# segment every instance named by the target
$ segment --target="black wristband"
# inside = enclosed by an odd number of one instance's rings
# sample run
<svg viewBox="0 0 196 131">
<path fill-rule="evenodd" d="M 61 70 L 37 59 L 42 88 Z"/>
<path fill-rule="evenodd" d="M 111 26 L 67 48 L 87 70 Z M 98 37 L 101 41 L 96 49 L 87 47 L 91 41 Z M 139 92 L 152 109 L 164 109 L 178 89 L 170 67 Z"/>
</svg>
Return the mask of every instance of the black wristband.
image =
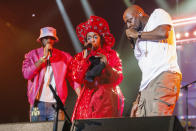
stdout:
<svg viewBox="0 0 196 131">
<path fill-rule="evenodd" d="M 142 31 L 139 31 L 138 33 L 138 37 L 140 40 L 142 33 Z"/>
</svg>

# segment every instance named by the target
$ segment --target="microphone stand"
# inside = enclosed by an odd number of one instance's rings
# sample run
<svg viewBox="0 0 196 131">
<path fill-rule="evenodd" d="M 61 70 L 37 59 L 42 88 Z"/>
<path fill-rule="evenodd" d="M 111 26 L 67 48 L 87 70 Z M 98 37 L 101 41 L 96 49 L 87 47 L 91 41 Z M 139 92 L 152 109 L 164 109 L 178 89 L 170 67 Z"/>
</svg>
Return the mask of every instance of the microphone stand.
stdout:
<svg viewBox="0 0 196 131">
<path fill-rule="evenodd" d="M 188 126 L 189 128 L 188 123 L 188 113 L 189 115 L 188 106 L 188 87 L 194 83 L 196 83 L 196 81 L 194 81 L 182 87 L 181 89 L 184 89 L 186 92 L 186 123 L 185 127 L 186 131 L 188 131 Z"/>
<path fill-rule="evenodd" d="M 71 128 L 72 123 L 68 115 L 65 110 L 64 106 L 61 100 L 57 94 L 56 93 L 51 84 L 50 83 L 49 87 L 52 92 L 54 97 L 56 101 L 56 108 L 54 105 L 53 107 L 56 111 L 56 119 L 54 121 L 53 127 L 53 131 L 57 131 L 58 127 L 58 117 L 59 109 L 61 109 L 64 113 L 67 119 L 67 121 L 66 119 L 63 127 L 63 131 L 70 131 L 70 126 Z"/>
</svg>

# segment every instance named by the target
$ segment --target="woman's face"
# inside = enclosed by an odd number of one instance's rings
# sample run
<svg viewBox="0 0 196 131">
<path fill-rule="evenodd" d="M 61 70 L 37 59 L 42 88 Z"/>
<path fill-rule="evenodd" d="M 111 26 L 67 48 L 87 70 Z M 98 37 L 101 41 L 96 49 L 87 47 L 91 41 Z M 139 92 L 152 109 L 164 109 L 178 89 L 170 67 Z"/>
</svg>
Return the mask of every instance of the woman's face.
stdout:
<svg viewBox="0 0 196 131">
<path fill-rule="evenodd" d="M 101 47 L 101 38 L 99 34 L 95 32 L 90 32 L 87 34 L 85 46 L 89 45 L 87 44 L 92 44 L 93 51 L 94 50 L 95 50 Z"/>
</svg>

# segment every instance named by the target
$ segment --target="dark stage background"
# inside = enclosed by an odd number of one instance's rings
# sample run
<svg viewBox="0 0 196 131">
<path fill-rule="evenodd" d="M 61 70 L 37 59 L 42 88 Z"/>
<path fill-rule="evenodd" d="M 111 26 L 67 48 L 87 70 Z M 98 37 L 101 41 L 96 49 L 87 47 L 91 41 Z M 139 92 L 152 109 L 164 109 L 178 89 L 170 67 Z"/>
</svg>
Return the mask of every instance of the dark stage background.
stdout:
<svg viewBox="0 0 196 131">
<path fill-rule="evenodd" d="M 57 29 L 57 34 L 60 40 L 54 47 L 64 51 L 69 52 L 72 56 L 76 54 L 71 40 L 64 24 L 63 19 L 60 13 L 55 0 L 1 0 L 0 3 L 0 106 L 0 123 L 17 122 L 25 122 L 29 121 L 28 114 L 29 106 L 26 94 L 27 90 L 26 86 L 27 82 L 22 75 L 22 63 L 24 56 L 24 54 L 33 49 L 40 47 L 40 44 L 35 41 L 39 35 L 40 28 L 46 26 L 52 26 Z M 131 105 L 135 98 L 137 93 L 141 78 L 141 74 L 131 48 L 123 32 L 124 26 L 122 16 L 124 11 L 131 2 L 139 5 L 143 7 L 145 11 L 149 14 L 156 8 L 160 7 L 166 9 L 173 17 L 180 13 L 180 7 L 184 0 L 165 0 L 166 6 L 165 4 L 161 4 L 159 0 L 131 0 L 133 1 L 125 0 L 87 0 L 95 14 L 104 18 L 108 21 L 110 28 L 116 39 L 116 44 L 113 48 L 119 53 L 123 63 L 124 79 L 120 86 L 125 97 L 125 108 L 123 116 L 129 116 Z M 73 25 L 74 29 L 79 24 L 87 19 L 81 4 L 81 0 L 62 0 L 64 6 Z M 72 113 L 76 99 L 76 95 L 72 88 L 69 87 L 68 92 L 68 97 L 66 104 L 67 111 L 70 117 Z"/>
</svg>

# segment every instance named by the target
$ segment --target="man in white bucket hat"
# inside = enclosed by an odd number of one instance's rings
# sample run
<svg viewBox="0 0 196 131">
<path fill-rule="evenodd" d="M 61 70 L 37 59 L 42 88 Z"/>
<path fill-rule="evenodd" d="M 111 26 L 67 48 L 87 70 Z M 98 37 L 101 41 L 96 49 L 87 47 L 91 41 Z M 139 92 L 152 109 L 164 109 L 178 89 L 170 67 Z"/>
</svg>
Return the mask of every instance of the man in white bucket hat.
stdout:
<svg viewBox="0 0 196 131">
<path fill-rule="evenodd" d="M 68 79 L 70 83 L 70 84 L 76 91 L 80 88 L 78 84 L 69 80 L 67 74 L 68 70 L 68 66 L 72 58 L 72 56 L 71 55 L 67 53 L 54 48 L 53 47 L 54 43 L 58 42 L 58 38 L 56 34 L 56 29 L 52 27 L 45 27 L 40 29 L 40 35 L 37 40 L 37 42 L 41 43 L 43 47 L 36 49 L 32 50 L 25 55 L 25 58 L 23 62 L 22 71 L 24 78 L 28 80 L 28 90 L 27 92 L 28 100 L 30 104 L 30 121 L 45 121 L 54 120 L 55 116 L 55 111 L 52 106 L 52 105 L 56 104 L 56 100 L 55 100 L 51 91 L 49 87 L 49 85 L 53 85 L 52 86 L 60 98 L 63 103 L 65 103 L 67 96 L 67 88 L 66 79 Z M 60 111 L 59 114 L 59 119 L 62 120 L 64 119 L 64 115 L 62 111 Z"/>
</svg>

